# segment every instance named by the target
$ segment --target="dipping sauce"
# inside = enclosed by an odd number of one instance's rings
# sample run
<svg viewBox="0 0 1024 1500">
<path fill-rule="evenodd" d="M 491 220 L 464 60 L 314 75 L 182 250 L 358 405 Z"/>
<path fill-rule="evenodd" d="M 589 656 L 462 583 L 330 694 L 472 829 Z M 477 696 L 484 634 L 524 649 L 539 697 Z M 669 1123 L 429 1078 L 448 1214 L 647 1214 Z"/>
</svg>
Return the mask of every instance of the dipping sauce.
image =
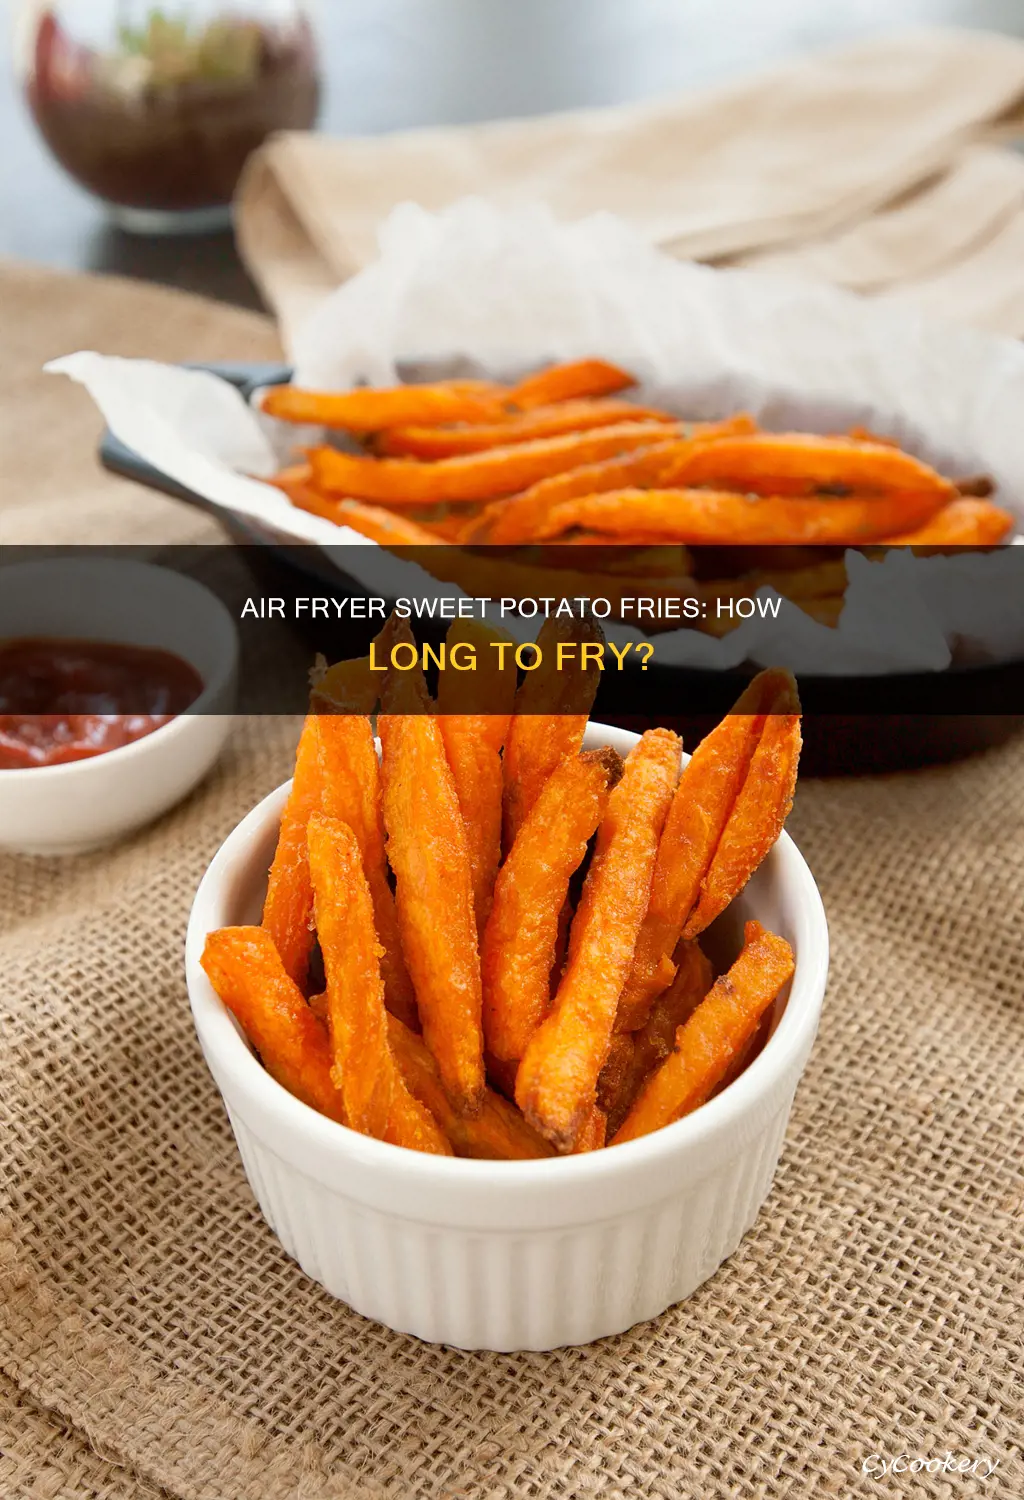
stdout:
<svg viewBox="0 0 1024 1500">
<path fill-rule="evenodd" d="M 204 683 L 195 668 L 177 655 L 158 649 L 113 643 L 44 638 L 23 638 L 0 642 L 0 770 L 45 767 L 96 756 L 121 747 L 150 734 L 187 709 L 201 694 Z"/>
</svg>

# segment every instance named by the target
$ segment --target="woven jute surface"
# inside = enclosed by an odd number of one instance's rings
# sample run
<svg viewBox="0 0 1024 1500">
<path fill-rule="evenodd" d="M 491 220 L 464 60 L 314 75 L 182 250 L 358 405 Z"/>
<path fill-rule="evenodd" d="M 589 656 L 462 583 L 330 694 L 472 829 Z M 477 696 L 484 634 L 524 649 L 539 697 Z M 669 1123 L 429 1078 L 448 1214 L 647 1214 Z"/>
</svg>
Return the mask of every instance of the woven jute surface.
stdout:
<svg viewBox="0 0 1024 1500">
<path fill-rule="evenodd" d="M 651 1495 L 666 1500 L 1022 1493 L 1020 1299 L 1024 1037 L 1020 928 L 1024 889 L 1024 746 L 1019 741 L 957 766 L 864 781 L 808 782 L 800 788 L 791 828 L 822 885 L 835 949 L 822 1029 L 798 1095 L 774 1192 L 740 1249 L 694 1297 L 652 1323 L 585 1349 L 522 1355 L 465 1354 L 388 1333 L 333 1301 L 286 1257 L 257 1212 L 191 1027 L 182 974 L 182 940 L 192 893 L 211 854 L 242 813 L 286 775 L 297 724 L 268 718 L 240 724 L 216 773 L 186 803 L 118 849 L 74 860 L 0 859 L 0 1432 L 0 1494 L 31 1497 L 181 1497 L 185 1500 L 377 1500 Z M 124 304 L 150 327 L 123 336 L 159 353 L 272 352 L 271 334 L 257 321 L 155 292 L 55 281 L 52 302 L 105 298 L 107 317 Z M 68 510 L 80 481 L 112 525 L 121 506 L 152 536 L 175 512 L 90 471 L 87 445 L 62 456 Z M 860 1469 L 871 1455 L 945 1460 L 946 1455 L 999 1462 L 992 1479 L 926 1472 L 873 1482 Z M 70 401 L 66 445 L 88 439 L 75 391 L 37 388 L 50 416 Z M 63 341 L 114 346 L 118 334 L 97 327 Z"/>
</svg>

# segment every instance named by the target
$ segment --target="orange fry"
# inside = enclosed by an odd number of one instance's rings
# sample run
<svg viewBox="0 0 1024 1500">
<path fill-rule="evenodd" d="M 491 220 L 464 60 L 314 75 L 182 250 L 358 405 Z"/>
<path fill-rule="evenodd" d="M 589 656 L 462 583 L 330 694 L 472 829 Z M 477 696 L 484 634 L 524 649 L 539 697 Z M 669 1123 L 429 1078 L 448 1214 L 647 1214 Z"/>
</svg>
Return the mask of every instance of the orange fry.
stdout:
<svg viewBox="0 0 1024 1500">
<path fill-rule="evenodd" d="M 536 641 L 543 654 L 541 664 L 527 674 L 516 696 L 504 754 L 504 833 L 506 849 L 510 847 L 547 778 L 564 757 L 578 752 L 601 676 L 594 649 L 604 641 L 603 631 L 595 621 L 550 617 L 544 622 Z M 558 647 L 574 645 L 576 653 L 559 666 Z M 592 650 L 584 668 L 582 654 L 587 646 Z"/>
<path fill-rule="evenodd" d="M 742 889 L 777 840 L 792 805 L 801 743 L 799 701 L 793 683 L 777 695 L 749 764 L 748 771 L 710 863 L 702 879 L 698 900 L 683 929 L 683 938 L 693 939 L 706 929 Z"/>
<path fill-rule="evenodd" d="M 436 720 L 420 711 L 422 687 L 409 672 L 388 673 L 384 691 L 384 710 L 377 721 L 383 750 L 383 800 L 388 856 L 397 881 L 396 902 L 404 955 L 413 984 L 425 1039 L 437 1061 L 448 1094 L 460 1112 L 473 1113 L 479 1106 L 485 1083 L 482 1049 L 481 986 L 469 853 L 455 785 Z"/>
<path fill-rule="evenodd" d="M 468 524 L 460 539 L 464 541 L 516 544 L 533 540 L 538 522 L 551 507 L 561 502 L 601 492 L 619 490 L 627 486 L 655 486 L 667 483 L 679 461 L 689 453 L 694 441 L 728 433 L 751 430 L 753 420 L 742 414 L 720 423 L 681 424 L 681 434 L 667 439 L 664 432 L 648 446 L 619 456 L 584 465 L 539 481 L 520 494 L 492 502 L 478 519 Z"/>
<path fill-rule="evenodd" d="M 492 1089 L 486 1089 L 479 1114 L 471 1119 L 461 1115 L 453 1108 L 442 1085 L 437 1065 L 423 1041 L 392 1016 L 389 1025 L 391 1047 L 410 1093 L 431 1113 L 454 1147 L 456 1155 L 491 1160 L 526 1160 L 550 1156 L 553 1150 L 526 1122 L 513 1105 Z"/>
<path fill-rule="evenodd" d="M 317 928 L 325 966 L 328 1023 L 334 1056 L 332 1076 L 343 1097 L 347 1121 L 352 1128 L 383 1140 L 390 1115 L 395 1071 L 387 1041 L 387 1026 L 371 899 L 362 870 L 362 856 L 353 831 L 339 820 L 314 814 L 308 824 L 308 844 Z"/>
<path fill-rule="evenodd" d="M 711 965 L 697 943 L 680 943 L 675 952 L 676 972 L 671 984 L 654 1002 L 646 1022 L 638 1031 L 631 1033 L 617 1032 L 609 1058 L 611 1063 L 616 1044 L 625 1044 L 610 1078 L 607 1063 L 601 1077 L 599 1093 L 604 1092 L 603 1106 L 607 1110 L 609 1135 L 615 1133 L 651 1072 L 671 1053 L 677 1031 L 708 992 L 713 980 Z"/>
<path fill-rule="evenodd" d="M 485 1041 L 490 1055 L 500 1060 L 518 1060 L 549 1009 L 560 921 L 571 876 L 583 861 L 589 841 L 604 816 L 610 791 L 622 775 L 622 761 L 612 750 L 602 749 L 565 757 L 544 783 L 496 879 L 493 903 L 482 943 L 483 1016 Z"/>
<path fill-rule="evenodd" d="M 311 713 L 305 719 L 297 750 L 292 785 L 282 816 L 278 843 L 268 877 L 268 886 L 262 914 L 262 926 L 269 932 L 289 976 L 301 988 L 305 986 L 314 939 L 311 927 L 313 900 L 307 853 L 306 828 L 310 816 L 320 808 L 322 786 L 319 753 L 318 717 Z"/>
<path fill-rule="evenodd" d="M 504 671 L 499 666 L 499 654 L 494 648 L 497 642 L 511 643 L 511 636 L 495 627 L 470 619 L 454 621 L 447 632 L 448 667 L 440 674 L 438 696 L 438 720 L 464 823 L 472 880 L 474 910 L 479 937 L 483 935 L 501 855 L 503 781 L 501 755 L 509 726 L 516 688 L 516 671 L 510 654 Z M 460 647 L 473 649 L 477 664 L 475 670 L 459 670 L 454 666 L 452 653 Z"/>
<path fill-rule="evenodd" d="M 442 383 L 432 385 L 407 385 L 394 388 L 359 388 L 344 392 L 324 392 L 304 390 L 288 385 L 271 386 L 262 396 L 262 410 L 270 416 L 295 424 L 307 424 L 354 431 L 370 432 L 396 425 L 492 421 L 500 417 L 505 409 L 506 393 L 484 383 Z"/>
<path fill-rule="evenodd" d="M 371 670 L 370 657 L 366 656 L 337 662 L 315 678 L 311 693 L 311 707 L 313 712 L 328 715 L 336 713 L 350 713 L 366 715 L 373 713 L 379 697 L 379 675 Z"/>
<path fill-rule="evenodd" d="M 468 424 L 456 427 L 395 427 L 382 434 L 374 448 L 381 455 L 436 459 L 477 452 L 500 446 L 516 444 L 571 432 L 581 432 L 618 423 L 644 421 L 672 423 L 675 419 L 666 413 L 645 408 L 628 401 L 602 401 L 581 399 L 548 406 L 540 406 L 493 423 Z"/>
<path fill-rule="evenodd" d="M 613 1145 L 632 1140 L 669 1124 L 700 1106 L 727 1072 L 731 1063 L 749 1042 L 762 1016 L 794 973 L 793 950 L 785 940 L 766 931 L 758 922 L 746 923 L 743 951 L 725 976 L 721 977 L 677 1033 L 674 1050 L 648 1081 L 612 1141 Z"/>
<path fill-rule="evenodd" d="M 596 1100 L 597 1080 L 609 1052 L 619 997 L 631 965 L 635 943 L 647 907 L 659 840 L 678 778 L 680 740 L 665 728 L 647 731 L 628 756 L 623 774 L 611 796 L 570 936 L 568 963 L 549 1015 L 535 1031 L 522 1058 L 516 1080 L 516 1100 L 527 1120 L 562 1152 L 571 1150 Z"/>
<path fill-rule="evenodd" d="M 375 926 L 381 948 L 380 961 L 388 1008 L 414 1028 L 418 1025 L 414 991 L 402 953 L 395 903 L 388 881 L 383 822 L 380 769 L 370 722 L 366 716 L 349 714 L 323 715 L 319 722 L 319 747 L 322 793 L 321 804 L 324 814 L 349 826 L 360 849 L 363 871 L 372 900 Z"/>
<path fill-rule="evenodd" d="M 313 485 L 306 485 L 289 491 L 289 497 L 296 507 L 350 529 L 383 546 L 437 546 L 443 539 L 412 519 L 377 506 L 325 494 Z"/>
<path fill-rule="evenodd" d="M 412 459 L 381 459 L 352 455 L 326 445 L 308 450 L 315 488 L 333 494 L 405 506 L 475 502 L 524 489 L 544 477 L 643 446 L 664 437 L 667 428 L 662 422 L 634 421 L 582 433 L 571 433 L 426 463 Z"/>
<path fill-rule="evenodd" d="M 551 540 L 580 527 L 615 537 L 640 531 L 663 540 L 707 545 L 758 544 L 864 545 L 901 529 L 923 524 L 943 503 L 943 494 L 923 489 L 892 491 L 879 498 L 855 497 L 819 500 L 772 494 L 761 498 L 735 492 L 698 489 L 629 489 L 583 497 L 553 505 L 535 526 L 535 541 Z"/>
<path fill-rule="evenodd" d="M 310 820 L 308 837 L 317 924 L 327 980 L 327 1017 L 334 1062 L 332 1077 L 343 1096 L 349 1127 L 390 1143 L 437 1154 L 451 1154 L 450 1145 L 431 1113 L 411 1095 L 392 1055 L 370 891 L 362 871 L 362 856 L 357 838 L 345 823 L 318 815 Z"/>
<path fill-rule="evenodd" d="M 573 1151 L 575 1155 L 601 1149 L 605 1146 L 608 1121 L 606 1113 L 595 1104 L 587 1116 L 577 1136 Z"/>
<path fill-rule="evenodd" d="M 621 997 L 616 1024 L 618 1030 L 635 1031 L 645 1023 L 653 1000 L 671 981 L 674 973 L 670 957 L 700 896 L 702 883 L 745 782 L 754 753 L 765 730 L 766 718 L 781 699 L 784 703 L 795 690 L 790 673 L 770 670 L 756 676 L 728 714 L 698 746 L 683 771 L 661 839 L 648 909 L 638 938 L 631 971 Z"/>
<path fill-rule="evenodd" d="M 884 545 L 903 545 L 940 548 L 948 546 L 981 546 L 996 545 L 1004 540 L 1014 528 L 1014 519 L 1010 513 L 983 499 L 961 498 L 945 506 L 916 531 L 884 538 Z"/>
<path fill-rule="evenodd" d="M 926 464 L 890 444 L 859 441 L 844 437 L 797 433 L 756 433 L 721 437 L 684 456 L 670 482 L 683 487 L 705 486 L 744 494 L 818 496 L 882 495 L 922 491 L 935 497 L 936 504 L 955 498 L 955 486 Z"/>
<path fill-rule="evenodd" d="M 269 1074 L 296 1098 L 332 1119 L 346 1124 L 344 1101 L 331 1076 L 331 1054 L 326 1032 L 284 967 L 272 937 L 265 928 L 246 926 L 220 929 L 207 936 L 201 963 L 215 991 L 238 1021 Z"/>
<path fill-rule="evenodd" d="M 522 410 L 555 402 L 611 395 L 636 384 L 635 378 L 611 363 L 598 359 L 584 359 L 577 361 L 553 365 L 522 379 L 509 393 L 510 403 Z"/>
</svg>

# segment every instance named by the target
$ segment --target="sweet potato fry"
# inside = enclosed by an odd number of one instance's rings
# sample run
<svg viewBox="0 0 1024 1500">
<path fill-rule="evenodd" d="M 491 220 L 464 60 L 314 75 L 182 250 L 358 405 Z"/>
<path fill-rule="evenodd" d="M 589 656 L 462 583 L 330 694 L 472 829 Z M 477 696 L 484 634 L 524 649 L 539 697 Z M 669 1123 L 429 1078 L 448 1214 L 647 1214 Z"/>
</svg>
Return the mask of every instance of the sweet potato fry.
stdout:
<svg viewBox="0 0 1024 1500">
<path fill-rule="evenodd" d="M 381 434 L 374 449 L 379 455 L 437 459 L 476 452 L 572 432 L 581 432 L 624 422 L 646 421 L 672 423 L 676 420 L 668 414 L 623 401 L 573 400 L 508 416 L 499 422 L 469 424 L 455 427 L 397 426 Z"/>
<path fill-rule="evenodd" d="M 945 506 L 917 530 L 884 538 L 884 545 L 903 545 L 927 548 L 997 545 L 1009 535 L 1014 526 L 1014 519 L 1010 513 L 984 499 L 974 498 L 961 498 Z"/>
<path fill-rule="evenodd" d="M 313 900 L 307 853 L 306 826 L 310 817 L 320 806 L 322 787 L 320 770 L 318 716 L 311 714 L 306 717 L 297 749 L 292 785 L 282 816 L 279 839 L 268 877 L 268 886 L 262 914 L 262 925 L 270 934 L 288 975 L 302 989 L 306 983 L 309 960 L 315 942 L 311 926 Z"/>
<path fill-rule="evenodd" d="M 510 404 L 523 410 L 555 402 L 611 395 L 636 384 L 635 378 L 611 363 L 598 359 L 584 359 L 576 361 L 553 365 L 522 379 L 509 393 Z"/>
<path fill-rule="evenodd" d="M 440 675 L 438 695 L 439 724 L 465 827 L 472 881 L 474 910 L 478 933 L 482 939 L 501 855 L 503 782 L 501 752 L 506 739 L 516 690 L 516 671 L 510 654 L 503 671 L 494 644 L 512 641 L 506 632 L 477 620 L 455 620 L 447 631 L 448 665 Z M 458 671 L 452 664 L 452 652 L 461 645 L 474 648 L 477 665 L 473 671 Z"/>
<path fill-rule="evenodd" d="M 349 1127 L 383 1140 L 390 1117 L 395 1070 L 389 1047 L 383 987 L 378 958 L 373 908 L 362 866 L 362 854 L 354 831 L 343 821 L 317 814 L 308 823 L 308 845 L 317 929 L 324 961 L 329 1026 L 334 1058 L 332 1078 L 342 1094 Z"/>
<path fill-rule="evenodd" d="M 528 1121 L 561 1152 L 571 1151 L 596 1100 L 596 1085 L 610 1047 L 619 997 L 630 969 L 635 943 L 648 903 L 658 844 L 678 778 L 680 742 L 668 729 L 648 730 L 630 753 L 621 779 L 611 795 L 570 937 L 568 962 L 550 1014 L 533 1034 L 521 1061 L 516 1082 L 516 1100 Z"/>
<path fill-rule="evenodd" d="M 609 1135 L 615 1133 L 651 1072 L 671 1053 L 678 1028 L 683 1024 L 710 989 L 713 977 L 710 963 L 696 942 L 679 944 L 674 955 L 676 970 L 671 984 L 654 1002 L 644 1026 L 634 1033 L 616 1033 L 608 1061 L 599 1081 L 599 1102 L 607 1112 Z"/>
<path fill-rule="evenodd" d="M 391 1051 L 371 897 L 362 870 L 362 857 L 356 837 L 347 824 L 316 814 L 309 822 L 308 837 L 317 922 L 327 979 L 327 1022 L 333 1056 L 332 1079 L 342 1093 L 349 1127 L 390 1143 L 437 1154 L 452 1154 L 449 1142 L 430 1112 L 411 1095 Z"/>
<path fill-rule="evenodd" d="M 672 980 L 671 956 L 700 895 L 701 883 L 709 867 L 745 781 L 754 754 L 765 729 L 766 718 L 780 700 L 786 703 L 794 687 L 789 673 L 768 670 L 755 677 L 726 718 L 700 743 L 683 771 L 661 839 L 648 909 L 638 938 L 632 967 L 621 997 L 616 1023 L 618 1030 L 635 1031 L 645 1024 L 653 1000 Z"/>
<path fill-rule="evenodd" d="M 438 1063 L 446 1089 L 459 1112 L 472 1113 L 479 1107 L 485 1083 L 482 1050 L 481 985 L 469 855 L 456 789 L 436 720 L 424 713 L 407 711 L 419 693 L 412 673 L 389 673 L 385 682 L 384 709 L 377 722 L 383 749 L 383 799 L 388 856 L 397 881 L 396 902 L 404 956 L 412 981 L 426 1042 Z"/>
<path fill-rule="evenodd" d="M 743 952 L 725 975 L 721 977 L 677 1033 L 674 1050 L 648 1081 L 612 1140 L 613 1145 L 632 1140 L 678 1120 L 704 1102 L 749 1040 L 763 1015 L 795 971 L 792 950 L 785 940 L 766 931 L 758 922 L 746 923 Z"/>
<path fill-rule="evenodd" d="M 327 493 L 402 506 L 476 502 L 523 489 L 545 477 L 664 439 L 666 428 L 662 422 L 635 421 L 582 433 L 571 433 L 426 463 L 412 459 L 380 459 L 353 455 L 325 446 L 311 448 L 308 455 L 316 488 Z"/>
<path fill-rule="evenodd" d="M 305 390 L 289 385 L 272 386 L 262 395 L 262 410 L 272 417 L 295 424 L 306 424 L 362 432 L 370 432 L 401 424 L 427 424 L 453 422 L 489 422 L 500 418 L 505 409 L 507 393 L 483 383 L 443 383 L 410 385 L 393 388 L 359 388 L 344 392 L 322 392 Z"/>
<path fill-rule="evenodd" d="M 801 745 L 799 704 L 794 683 L 777 695 L 765 723 L 746 775 L 710 863 L 702 879 L 697 903 L 683 927 L 683 938 L 695 939 L 725 908 L 742 889 L 777 840 L 791 808 Z"/>
<path fill-rule="evenodd" d="M 375 710 L 379 695 L 379 675 L 371 670 L 370 657 L 366 656 L 341 661 L 324 670 L 313 682 L 311 693 L 311 710 L 315 713 L 327 715 L 341 713 L 369 715 Z"/>
<path fill-rule="evenodd" d="M 813 564 L 807 567 L 784 570 L 778 569 L 756 571 L 739 578 L 729 578 L 704 582 L 699 585 L 699 594 L 710 604 L 720 599 L 734 599 L 754 594 L 759 588 L 768 585 L 794 602 L 840 595 L 846 590 L 847 578 L 845 562 L 840 559 Z"/>
<path fill-rule="evenodd" d="M 741 415 L 716 424 L 681 424 L 680 435 L 653 442 L 648 446 L 594 463 L 586 464 L 539 481 L 521 493 L 492 502 L 474 522 L 468 524 L 459 540 L 500 544 L 516 544 L 533 540 L 538 529 L 537 522 L 556 504 L 596 493 L 619 490 L 628 486 L 657 486 L 665 484 L 694 441 L 736 431 L 744 431 L 753 426 L 750 418 Z"/>
<path fill-rule="evenodd" d="M 381 507 L 326 494 L 320 489 L 311 484 L 291 489 L 288 496 L 296 507 L 350 529 L 383 546 L 437 546 L 443 539 L 414 520 Z"/>
<path fill-rule="evenodd" d="M 572 1154 L 582 1154 L 605 1147 L 608 1121 L 606 1113 L 595 1104 L 587 1116 L 577 1136 Z"/>
<path fill-rule="evenodd" d="M 708 486 L 720 490 L 771 496 L 862 496 L 924 491 L 941 504 L 956 497 L 955 487 L 929 466 L 889 444 L 860 441 L 840 436 L 821 436 L 813 434 L 760 432 L 722 437 L 684 455 L 669 483 L 680 487 Z"/>
<path fill-rule="evenodd" d="M 709 545 L 760 544 L 862 545 L 922 524 L 944 504 L 943 494 L 924 489 L 893 491 L 879 497 L 856 497 L 821 500 L 772 494 L 761 498 L 733 492 L 698 489 L 629 489 L 581 497 L 554 505 L 534 525 L 535 541 L 553 540 L 579 527 L 614 537 L 639 531 L 666 541 Z"/>
<path fill-rule="evenodd" d="M 431 1113 L 454 1147 L 456 1155 L 488 1160 L 525 1160 L 552 1156 L 552 1147 L 533 1131 L 513 1105 L 489 1087 L 485 1092 L 479 1113 L 471 1119 L 459 1114 L 452 1106 L 441 1082 L 437 1065 L 423 1041 L 391 1016 L 389 1034 L 393 1053 L 409 1090 Z"/>
<path fill-rule="evenodd" d="M 363 715 L 331 714 L 319 718 L 319 750 L 322 793 L 321 806 L 326 817 L 339 820 L 351 829 L 360 850 L 363 872 L 370 892 L 377 936 L 381 947 L 380 962 L 388 1008 L 414 1028 L 418 1026 L 415 997 L 402 952 L 397 916 L 387 874 L 379 765 L 370 720 Z"/>
<path fill-rule="evenodd" d="M 493 902 L 483 939 L 482 958 L 484 1036 L 489 1053 L 499 1060 L 521 1059 L 531 1037 L 549 1010 L 560 917 L 566 901 L 570 878 L 583 861 L 589 841 L 604 816 L 610 791 L 622 776 L 622 761 L 612 750 L 602 749 L 565 757 L 548 777 L 523 823 L 496 881 Z"/>
<path fill-rule="evenodd" d="M 545 621 L 536 640 L 544 655 L 541 664 L 527 675 L 517 694 L 504 755 L 504 835 L 506 849 L 510 849 L 523 822 L 548 777 L 563 758 L 578 752 L 599 683 L 600 665 L 591 658 L 582 666 L 583 647 L 600 645 L 605 637 L 597 621 L 550 617 Z M 580 670 L 558 669 L 558 644 L 575 646 Z"/>
<path fill-rule="evenodd" d="M 238 1021 L 269 1074 L 299 1100 L 332 1119 L 346 1124 L 344 1101 L 331 1076 L 331 1054 L 326 1032 L 285 969 L 271 933 L 260 927 L 229 927 L 208 934 L 201 963 L 215 991 Z"/>
</svg>

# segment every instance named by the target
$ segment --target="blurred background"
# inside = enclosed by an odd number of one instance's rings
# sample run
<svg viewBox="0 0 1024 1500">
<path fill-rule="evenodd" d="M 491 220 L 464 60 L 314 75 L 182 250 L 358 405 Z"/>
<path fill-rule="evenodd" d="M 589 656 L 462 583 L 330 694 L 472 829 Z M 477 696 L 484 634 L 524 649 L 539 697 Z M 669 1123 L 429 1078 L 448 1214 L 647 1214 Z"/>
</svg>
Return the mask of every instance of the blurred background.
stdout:
<svg viewBox="0 0 1024 1500">
<path fill-rule="evenodd" d="M 169 236 L 127 231 L 55 161 L 53 151 L 96 187 L 111 186 L 102 153 L 129 128 L 124 116 L 78 108 L 90 68 L 129 92 L 143 80 L 194 79 L 193 102 L 185 116 L 145 122 L 159 161 L 168 160 L 160 132 L 171 130 L 185 146 L 184 182 L 168 186 L 189 198 L 188 135 L 215 121 L 224 174 L 230 179 L 244 151 L 270 128 L 318 123 L 330 134 L 365 134 L 625 102 L 705 85 L 793 54 L 859 37 L 924 24 L 972 26 L 1024 36 L 1022 0 L 842 0 L 556 0 L 324 0 L 304 7 L 296 0 L 166 1 L 162 8 L 132 0 L 2 1 L 4 50 L 0 90 L 0 255 L 66 268 L 109 271 L 180 286 L 243 305 L 258 306 L 258 297 L 235 256 L 230 230 Z M 239 93 L 239 79 L 252 86 L 227 117 L 223 88 Z M 155 170 L 143 153 L 134 170 L 146 180 Z M 152 230 L 144 211 L 132 227 Z"/>
</svg>

